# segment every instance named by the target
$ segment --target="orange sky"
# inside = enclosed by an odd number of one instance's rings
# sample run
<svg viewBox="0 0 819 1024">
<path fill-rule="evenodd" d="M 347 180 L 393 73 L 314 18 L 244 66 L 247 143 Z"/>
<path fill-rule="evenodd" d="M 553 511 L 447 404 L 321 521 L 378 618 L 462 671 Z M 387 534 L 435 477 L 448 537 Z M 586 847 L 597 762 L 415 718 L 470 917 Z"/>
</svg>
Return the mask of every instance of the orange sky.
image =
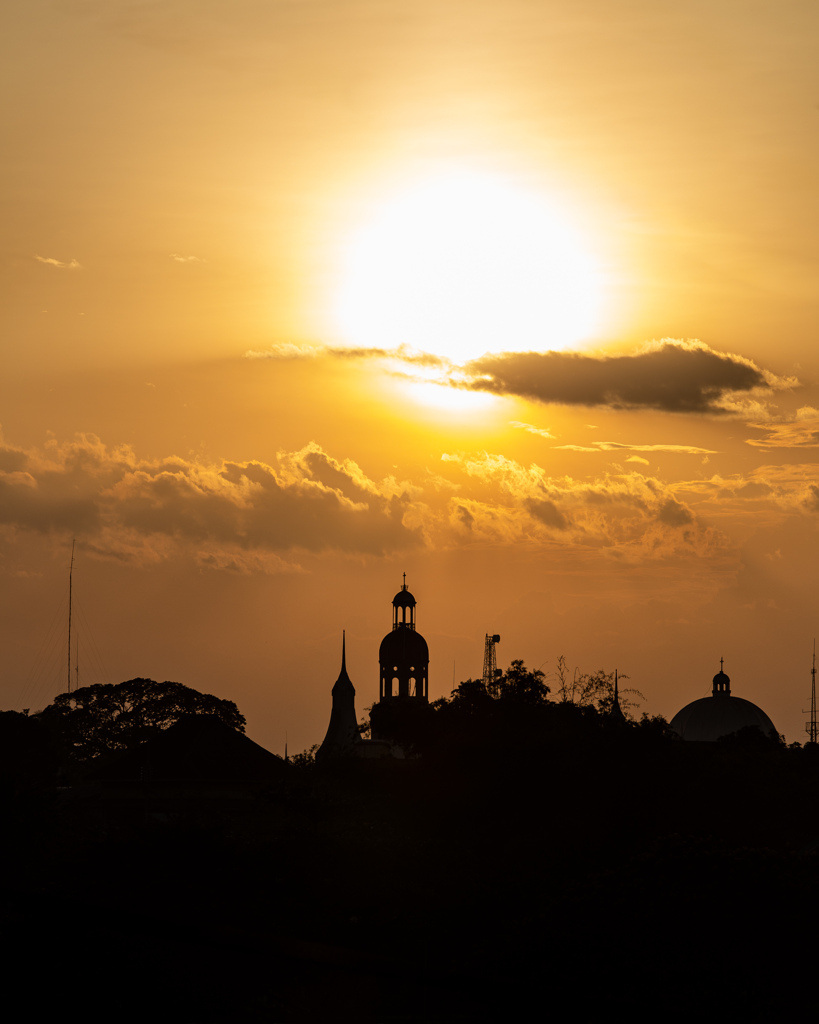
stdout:
<svg viewBox="0 0 819 1024">
<path fill-rule="evenodd" d="M 583 670 L 619 668 L 646 697 L 642 710 L 671 716 L 687 701 L 707 694 L 722 655 L 736 694 L 760 703 L 789 740 L 803 739 L 816 615 L 814 569 L 819 553 L 819 356 L 819 202 L 819 9 L 807 2 L 603 2 L 282 2 L 251 0 L 33 0 L 4 10 L 3 371 L 0 377 L 0 562 L 3 648 L 2 707 L 41 707 L 65 686 L 61 612 L 72 538 L 77 538 L 75 592 L 81 605 L 80 682 L 170 678 L 238 701 L 252 737 L 275 751 L 302 749 L 323 738 L 344 628 L 359 713 L 377 696 L 377 645 L 391 623 L 390 601 L 406 570 L 431 655 L 430 696 L 480 672 L 484 632 L 500 632 L 499 663 L 517 657 L 550 673 L 560 653 Z M 372 243 L 350 284 L 363 239 Z"/>
</svg>

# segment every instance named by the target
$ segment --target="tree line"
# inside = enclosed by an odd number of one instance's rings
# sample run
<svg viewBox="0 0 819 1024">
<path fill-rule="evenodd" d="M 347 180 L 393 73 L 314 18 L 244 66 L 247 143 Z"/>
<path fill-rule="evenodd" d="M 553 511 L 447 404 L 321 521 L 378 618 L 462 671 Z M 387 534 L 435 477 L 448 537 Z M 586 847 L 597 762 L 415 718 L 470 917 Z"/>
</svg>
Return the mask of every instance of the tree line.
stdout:
<svg viewBox="0 0 819 1024">
<path fill-rule="evenodd" d="M 426 703 L 409 698 L 395 698 L 375 704 L 368 709 L 369 720 L 362 723 L 362 734 L 389 740 L 411 754 L 422 754 L 441 744 L 486 740 L 491 732 L 497 737 L 516 730 L 522 735 L 534 735 L 548 723 L 566 722 L 573 718 L 603 723 L 615 706 L 615 672 L 600 669 L 592 673 L 570 672 L 562 655 L 557 662 L 554 694 L 541 669 L 529 669 L 521 659 L 513 660 L 506 671 L 499 670 L 493 680 L 468 679 L 459 683 L 448 697 Z M 644 697 L 637 689 L 619 687 L 619 706 L 627 713 Z M 667 727 L 664 718 L 645 719 L 661 730 Z"/>
</svg>

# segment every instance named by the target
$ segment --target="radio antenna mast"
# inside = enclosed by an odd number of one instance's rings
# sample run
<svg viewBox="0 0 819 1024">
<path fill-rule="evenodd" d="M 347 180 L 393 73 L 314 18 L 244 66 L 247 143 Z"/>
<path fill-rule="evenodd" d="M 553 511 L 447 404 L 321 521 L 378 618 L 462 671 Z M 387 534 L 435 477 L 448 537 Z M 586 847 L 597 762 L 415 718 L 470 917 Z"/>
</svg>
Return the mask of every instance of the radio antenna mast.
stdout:
<svg viewBox="0 0 819 1024">
<path fill-rule="evenodd" d="M 815 744 L 817 743 L 817 719 L 816 696 L 816 644 L 814 639 L 813 657 L 811 673 L 811 691 L 810 720 L 806 725 L 806 732 L 808 732 L 809 738 L 808 742 Z"/>
<path fill-rule="evenodd" d="M 69 576 L 69 595 L 68 618 L 68 647 L 67 670 L 67 687 L 69 693 L 71 690 L 71 631 L 72 609 L 73 562 L 74 560 L 74 554 L 75 540 L 72 540 L 72 551 Z"/>
<path fill-rule="evenodd" d="M 483 669 L 483 685 L 492 696 L 496 696 L 498 670 L 497 672 L 495 646 L 500 640 L 500 636 L 496 634 L 492 635 L 486 633 L 485 638 L 484 660 Z"/>
</svg>

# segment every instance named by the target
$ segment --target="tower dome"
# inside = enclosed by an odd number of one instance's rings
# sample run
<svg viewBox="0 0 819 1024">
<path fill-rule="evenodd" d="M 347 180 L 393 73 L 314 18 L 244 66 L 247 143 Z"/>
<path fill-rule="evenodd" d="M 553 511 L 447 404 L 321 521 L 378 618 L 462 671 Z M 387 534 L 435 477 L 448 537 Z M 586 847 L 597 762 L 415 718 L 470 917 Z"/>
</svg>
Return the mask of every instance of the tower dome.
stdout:
<svg viewBox="0 0 819 1024">
<path fill-rule="evenodd" d="M 720 670 L 713 678 L 712 696 L 690 702 L 671 719 L 670 726 L 683 740 L 712 742 L 748 727 L 759 729 L 766 736 L 778 736 L 776 728 L 766 713 L 752 702 L 731 695 L 729 677 L 724 672 L 721 658 Z"/>
<path fill-rule="evenodd" d="M 405 583 L 401 590 L 397 593 L 393 599 L 393 606 L 396 608 L 414 608 L 416 604 L 416 601 L 413 595 L 406 588 Z"/>
</svg>

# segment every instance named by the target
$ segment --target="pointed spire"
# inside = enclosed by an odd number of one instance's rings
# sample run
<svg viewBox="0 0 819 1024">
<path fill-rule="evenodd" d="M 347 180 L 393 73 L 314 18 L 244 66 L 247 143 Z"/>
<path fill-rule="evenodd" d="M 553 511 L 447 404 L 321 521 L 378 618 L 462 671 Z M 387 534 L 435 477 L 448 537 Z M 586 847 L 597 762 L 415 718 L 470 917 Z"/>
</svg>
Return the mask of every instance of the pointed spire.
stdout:
<svg viewBox="0 0 819 1024">
<path fill-rule="evenodd" d="M 348 689 L 353 695 L 355 692 L 353 685 L 348 675 L 346 667 L 346 630 L 343 630 L 342 637 L 342 656 L 340 673 L 332 691 L 334 694 L 338 691 Z"/>
<path fill-rule="evenodd" d="M 319 760 L 327 756 L 348 753 L 360 739 L 355 708 L 355 689 L 346 671 L 346 631 L 343 631 L 342 648 L 342 661 L 340 673 L 332 689 L 332 706 L 330 720 L 326 736 L 316 755 Z"/>
<path fill-rule="evenodd" d="M 619 700 L 618 669 L 615 669 L 614 690 L 613 702 L 611 710 L 611 714 L 612 718 L 618 721 L 625 721 L 625 716 L 620 705 Z"/>
</svg>

